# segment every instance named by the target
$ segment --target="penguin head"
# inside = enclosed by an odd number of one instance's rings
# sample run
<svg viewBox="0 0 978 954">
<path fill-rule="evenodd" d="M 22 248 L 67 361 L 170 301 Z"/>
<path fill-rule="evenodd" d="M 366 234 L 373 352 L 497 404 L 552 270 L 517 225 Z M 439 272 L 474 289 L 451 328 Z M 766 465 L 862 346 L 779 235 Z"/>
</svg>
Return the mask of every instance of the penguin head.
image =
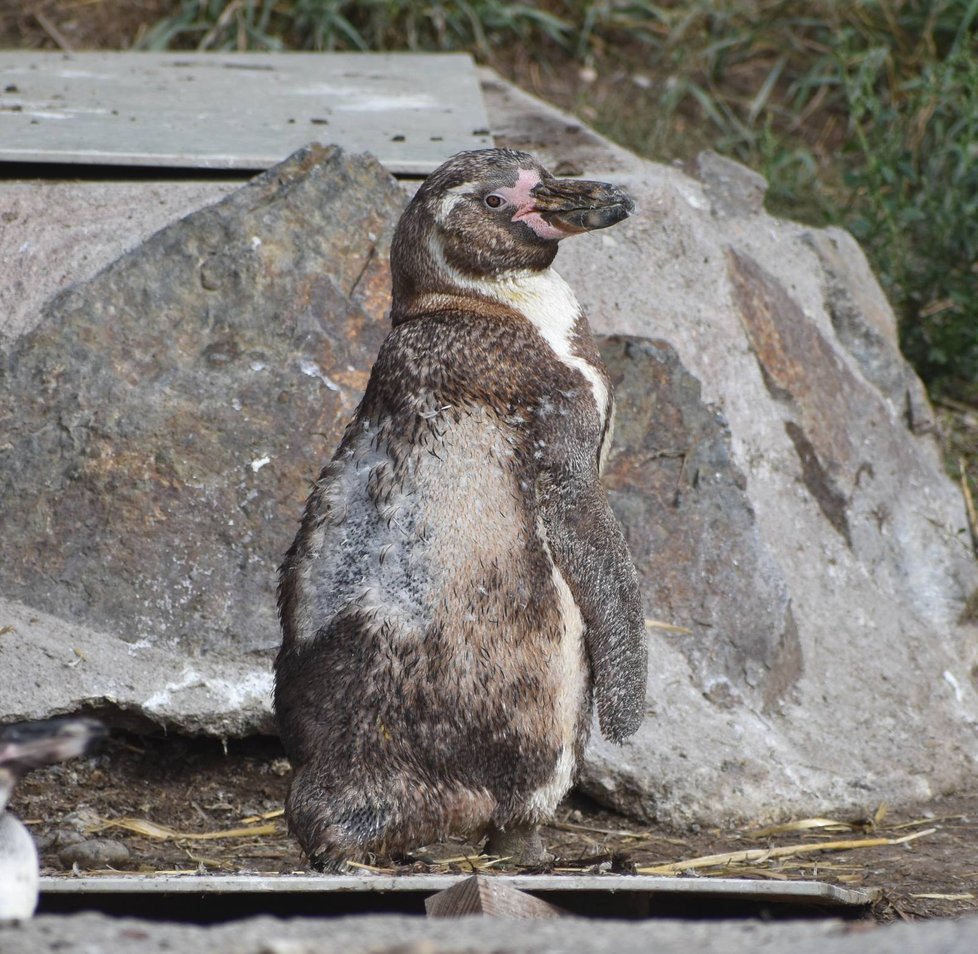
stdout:
<svg viewBox="0 0 978 954">
<path fill-rule="evenodd" d="M 616 224 L 634 211 L 632 199 L 620 188 L 606 183 L 553 177 L 531 154 L 507 149 L 491 149 L 458 153 L 429 175 L 406 209 L 395 233 L 391 252 L 395 321 L 398 307 L 423 294 L 464 290 L 477 293 L 480 283 L 497 281 L 513 273 L 546 270 L 554 260 L 560 239 Z"/>
<path fill-rule="evenodd" d="M 0 812 L 9 799 L 17 780 L 36 768 L 89 753 L 107 736 L 104 724 L 94 719 L 79 717 L 17 723 L 0 728 Z"/>
</svg>

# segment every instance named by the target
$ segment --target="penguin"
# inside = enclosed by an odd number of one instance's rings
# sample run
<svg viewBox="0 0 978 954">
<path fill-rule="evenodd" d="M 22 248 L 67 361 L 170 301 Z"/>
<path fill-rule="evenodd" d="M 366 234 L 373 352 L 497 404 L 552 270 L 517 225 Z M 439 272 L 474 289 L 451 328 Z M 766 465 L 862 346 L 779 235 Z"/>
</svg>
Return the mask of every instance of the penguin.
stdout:
<svg viewBox="0 0 978 954">
<path fill-rule="evenodd" d="M 612 439 L 614 404 L 611 383 L 573 290 L 551 266 L 563 238 L 614 225 L 635 211 L 627 192 L 606 183 L 556 178 L 529 154 L 505 148 L 457 153 L 427 178 L 404 211 L 391 244 L 391 325 L 353 419 L 309 495 L 297 535 L 279 570 L 278 600 L 283 640 L 275 662 L 274 703 L 279 732 L 294 771 L 285 809 L 289 827 L 315 868 L 341 871 L 347 863 L 394 857 L 453 834 L 488 835 L 487 851 L 530 866 L 546 858 L 537 832 L 572 786 L 596 707 L 601 734 L 618 743 L 636 731 L 644 713 L 648 653 L 637 574 L 599 478 Z"/>
<path fill-rule="evenodd" d="M 58 718 L 43 721 L 16 723 L 0 728 L 0 922 L 25 920 L 32 917 L 38 901 L 39 863 L 37 851 L 31 835 L 25 826 L 5 809 L 19 779 L 35 768 L 89 753 L 106 735 L 105 727 L 97 720 L 86 718 Z"/>
</svg>

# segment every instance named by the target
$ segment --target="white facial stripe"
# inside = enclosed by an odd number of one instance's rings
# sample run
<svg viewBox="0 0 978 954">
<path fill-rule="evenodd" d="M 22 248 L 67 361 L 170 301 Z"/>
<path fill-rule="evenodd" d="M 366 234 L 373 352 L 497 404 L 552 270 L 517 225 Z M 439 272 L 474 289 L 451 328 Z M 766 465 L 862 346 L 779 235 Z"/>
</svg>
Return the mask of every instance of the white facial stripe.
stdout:
<svg viewBox="0 0 978 954">
<path fill-rule="evenodd" d="M 461 289 L 477 291 L 485 294 L 482 283 L 468 278 L 447 262 L 441 241 L 437 233 L 433 231 L 428 235 L 428 245 L 432 260 L 439 272 L 449 280 L 451 284 Z"/>
<path fill-rule="evenodd" d="M 466 187 L 456 187 L 447 191 L 439 200 L 435 216 L 436 220 L 439 224 L 444 224 L 453 210 L 459 203 L 463 201 L 462 193 L 457 191 Z"/>
<path fill-rule="evenodd" d="M 447 188 L 439 201 L 436 214 L 436 218 L 441 224 L 456 206 L 478 187 L 479 183 L 469 181 Z"/>
</svg>

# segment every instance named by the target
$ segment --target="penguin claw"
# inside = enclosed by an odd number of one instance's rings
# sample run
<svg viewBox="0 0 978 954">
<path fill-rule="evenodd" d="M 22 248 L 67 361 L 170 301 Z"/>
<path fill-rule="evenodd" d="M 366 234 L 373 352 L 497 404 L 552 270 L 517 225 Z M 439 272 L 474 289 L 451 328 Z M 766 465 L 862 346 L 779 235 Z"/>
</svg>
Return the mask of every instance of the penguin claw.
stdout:
<svg viewBox="0 0 978 954">
<path fill-rule="evenodd" d="M 347 859 L 343 858 L 339 858 L 323 853 L 310 859 L 310 866 L 319 873 L 335 875 L 342 874 L 361 874 L 363 870 L 358 868 Z"/>
<path fill-rule="evenodd" d="M 489 832 L 484 850 L 486 854 L 496 856 L 506 862 L 505 866 L 525 868 L 535 868 L 548 866 L 555 860 L 555 856 L 546 850 L 537 826 L 525 826 L 513 825 L 504 829 L 492 824 Z"/>
</svg>

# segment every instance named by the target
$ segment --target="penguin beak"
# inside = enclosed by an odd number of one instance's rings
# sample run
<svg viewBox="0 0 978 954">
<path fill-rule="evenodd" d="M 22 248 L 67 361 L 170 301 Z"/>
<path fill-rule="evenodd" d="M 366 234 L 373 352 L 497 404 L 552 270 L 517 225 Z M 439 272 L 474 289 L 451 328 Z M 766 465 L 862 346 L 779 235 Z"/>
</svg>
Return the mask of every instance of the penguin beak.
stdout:
<svg viewBox="0 0 978 954">
<path fill-rule="evenodd" d="M 549 178 L 540 182 L 529 191 L 534 200 L 534 209 L 547 223 L 568 233 L 579 233 L 601 229 L 617 224 L 635 211 L 635 203 L 623 188 L 607 183 L 583 180 Z"/>
</svg>

